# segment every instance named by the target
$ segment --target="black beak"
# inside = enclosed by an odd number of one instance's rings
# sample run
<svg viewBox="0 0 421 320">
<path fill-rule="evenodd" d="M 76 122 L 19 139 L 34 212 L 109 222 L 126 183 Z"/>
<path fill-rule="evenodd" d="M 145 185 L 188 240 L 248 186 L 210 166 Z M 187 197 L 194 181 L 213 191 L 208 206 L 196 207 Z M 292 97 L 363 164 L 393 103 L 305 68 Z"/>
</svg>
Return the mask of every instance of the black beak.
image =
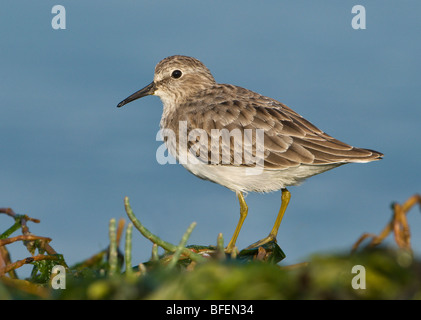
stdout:
<svg viewBox="0 0 421 320">
<path fill-rule="evenodd" d="M 117 105 L 118 108 L 123 106 L 128 103 L 148 95 L 153 95 L 155 91 L 155 83 L 153 82 L 147 86 L 131 95 L 122 101 Z"/>
</svg>

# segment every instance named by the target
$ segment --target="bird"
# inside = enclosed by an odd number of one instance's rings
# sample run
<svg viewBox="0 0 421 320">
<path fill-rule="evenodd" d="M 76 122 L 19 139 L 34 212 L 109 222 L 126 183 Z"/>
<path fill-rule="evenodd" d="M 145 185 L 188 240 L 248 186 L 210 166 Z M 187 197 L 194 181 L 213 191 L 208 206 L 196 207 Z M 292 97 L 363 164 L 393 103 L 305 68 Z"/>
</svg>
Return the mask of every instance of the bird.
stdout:
<svg viewBox="0 0 421 320">
<path fill-rule="evenodd" d="M 219 184 L 235 192 L 240 203 L 240 217 L 232 237 L 225 250 L 229 253 L 233 251 L 242 226 L 248 214 L 248 208 L 244 196 L 249 192 L 264 193 L 281 190 L 281 206 L 269 235 L 247 247 L 246 249 L 259 247 L 271 242 L 275 242 L 281 222 L 290 200 L 291 195 L 287 187 L 297 185 L 312 176 L 348 163 L 364 163 L 383 159 L 383 154 L 374 150 L 355 147 L 336 139 L 324 132 L 286 105 L 274 99 L 236 85 L 217 83 L 209 69 L 198 59 L 182 55 L 174 55 L 163 59 L 156 65 L 153 80 L 150 84 L 132 94 L 118 104 L 119 108 L 133 101 L 146 96 L 155 95 L 161 99 L 163 106 L 160 128 L 169 134 L 163 136 L 168 151 L 180 164 L 197 177 Z"/>
</svg>

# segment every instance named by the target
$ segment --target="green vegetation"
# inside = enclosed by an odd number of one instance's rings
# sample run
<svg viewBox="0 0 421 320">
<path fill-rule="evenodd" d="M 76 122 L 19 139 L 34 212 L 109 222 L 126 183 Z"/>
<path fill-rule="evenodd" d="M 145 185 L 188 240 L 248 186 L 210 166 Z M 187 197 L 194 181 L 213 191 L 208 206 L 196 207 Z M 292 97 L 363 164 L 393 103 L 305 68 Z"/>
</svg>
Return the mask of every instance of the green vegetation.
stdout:
<svg viewBox="0 0 421 320">
<path fill-rule="evenodd" d="M 178 245 L 171 244 L 154 235 L 139 222 L 131 209 L 127 197 L 124 205 L 131 221 L 126 228 L 123 252 L 118 248 L 124 229 L 124 219 L 118 223 L 112 218 L 109 228 L 110 246 L 77 265 L 67 267 L 64 258 L 49 245 L 51 239 L 30 234 L 26 222 L 40 222 L 25 215 L 17 215 L 10 209 L 0 208 L 0 213 L 6 213 L 14 219 L 14 224 L 0 235 L 0 299 L 421 299 L 421 262 L 413 254 L 410 245 L 409 229 L 405 217 L 410 208 L 421 201 L 417 194 L 402 205 L 395 204 L 392 220 L 379 236 L 364 234 L 353 248 L 353 253 L 319 254 L 309 257 L 307 261 L 297 265 L 285 265 L 281 261 L 286 257 L 275 241 L 253 249 L 225 254 L 222 235 L 218 235 L 215 246 L 186 246 L 187 239 L 194 230 L 195 224 L 189 226 Z M 133 226 L 153 243 L 150 260 L 131 267 L 131 241 Z M 11 263 L 6 246 L 14 241 L 24 241 L 31 257 Z M 24 264 L 33 264 L 33 271 L 27 280 L 18 279 L 14 271 Z M 380 243 L 393 230 L 397 247 L 386 247 Z M 357 248 L 363 240 L 371 237 L 373 241 L 365 248 Z M 158 246 L 165 249 L 165 254 L 158 255 Z M 11 237 L 20 228 L 23 235 Z M 65 289 L 52 289 L 57 286 L 65 285 Z M 56 266 L 64 267 L 53 272 Z"/>
</svg>

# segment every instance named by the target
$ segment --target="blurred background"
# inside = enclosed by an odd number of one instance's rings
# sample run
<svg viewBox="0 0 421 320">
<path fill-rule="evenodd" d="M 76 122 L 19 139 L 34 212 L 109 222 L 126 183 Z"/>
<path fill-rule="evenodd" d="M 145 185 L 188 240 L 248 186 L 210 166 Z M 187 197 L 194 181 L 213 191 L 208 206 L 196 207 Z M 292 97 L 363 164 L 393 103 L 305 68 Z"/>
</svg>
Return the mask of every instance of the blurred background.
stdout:
<svg viewBox="0 0 421 320">
<path fill-rule="evenodd" d="M 379 233 L 390 218 L 392 201 L 402 202 L 421 189 L 420 175 L 421 147 L 420 139 L 421 99 L 421 1 L 372 1 L 365 3 L 350 1 L 266 1 L 137 1 L 47 1 L 37 2 L 4 0 L 0 6 L 0 153 L 0 207 L 11 207 L 16 212 L 40 219 L 40 224 L 28 223 L 33 234 L 53 238 L 51 244 L 71 264 L 84 260 L 108 245 L 108 223 L 111 218 L 125 217 L 123 197 L 128 196 L 135 214 L 148 229 L 168 242 L 177 243 L 191 222 L 198 222 L 188 244 L 215 245 L 218 233 L 222 232 L 227 244 L 239 219 L 239 205 L 234 193 L 216 184 L 198 179 L 179 165 L 159 165 L 156 160 L 156 151 L 162 142 L 155 140 L 163 107 L 158 97 L 148 97 L 117 110 L 117 103 L 152 81 L 155 64 L 169 55 L 180 54 L 196 57 L 210 69 L 218 82 L 242 86 L 285 103 L 330 135 L 352 145 L 382 151 L 386 156 L 381 162 L 347 165 L 311 178 L 301 186 L 289 188 L 292 198 L 278 234 L 278 243 L 288 257 L 281 264 L 301 263 L 312 253 L 348 250 L 363 232 Z M 281 193 L 248 194 L 249 213 L 237 242 L 240 249 L 266 236 L 272 227 L 280 205 Z M 135 231 L 133 242 L 133 262 L 138 263 L 150 259 L 151 243 Z M 366 30 L 353 30 L 351 7 L 362 3 L 366 10 Z M 421 237 L 419 213 L 409 213 L 413 247 L 419 255 Z M 51 23 L 55 15 L 50 11 L 58 3 L 66 8 L 66 30 L 53 30 Z M 14 260 L 25 258 L 28 254 L 22 243 L 8 247 Z M 0 214 L 1 231 L 12 225 L 12 219 Z"/>
</svg>

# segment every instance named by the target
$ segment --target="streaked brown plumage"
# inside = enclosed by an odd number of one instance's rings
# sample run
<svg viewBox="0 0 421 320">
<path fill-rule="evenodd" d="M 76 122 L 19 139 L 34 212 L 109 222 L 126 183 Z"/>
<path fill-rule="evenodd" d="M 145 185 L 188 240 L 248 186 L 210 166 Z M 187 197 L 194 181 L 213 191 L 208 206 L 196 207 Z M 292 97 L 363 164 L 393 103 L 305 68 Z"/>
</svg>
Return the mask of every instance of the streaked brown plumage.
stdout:
<svg viewBox="0 0 421 320">
<path fill-rule="evenodd" d="M 265 159 L 264 165 L 265 169 L 285 169 L 303 164 L 310 165 L 341 164 L 352 162 L 366 162 L 380 159 L 382 154 L 372 150 L 353 147 L 334 138 L 325 133 L 285 105 L 273 99 L 268 98 L 243 88 L 224 84 L 216 84 L 210 88 L 202 91 L 181 104 L 165 118 L 162 119 L 162 127 L 177 130 L 179 121 L 187 121 L 188 131 L 198 128 L 203 129 L 209 132 L 209 150 L 211 143 L 210 129 L 226 129 L 230 131 L 234 129 L 264 129 Z M 219 97 L 219 99 L 208 99 L 213 96 Z M 207 106 L 199 109 L 198 106 Z"/>
<path fill-rule="evenodd" d="M 177 141 L 166 141 L 169 152 L 179 160 L 185 151 L 178 147 L 180 140 L 179 131 L 181 123 L 186 125 L 187 134 L 200 130 L 207 134 L 204 139 L 201 135 L 185 141 L 200 163 L 181 163 L 185 168 L 199 177 L 222 185 L 236 192 L 240 200 L 241 218 L 233 237 L 227 249 L 231 251 L 234 247 L 236 238 L 247 213 L 247 208 L 242 193 L 251 191 L 266 192 L 283 189 L 283 202 L 289 203 L 289 193 L 285 187 L 297 184 L 309 177 L 347 163 L 360 162 L 368 162 L 381 159 L 383 154 L 373 150 L 353 147 L 330 136 L 319 129 L 290 108 L 276 100 L 237 86 L 217 83 L 210 72 L 199 60 L 184 56 L 170 56 L 157 64 L 153 83 L 135 93 L 120 103 L 119 107 L 136 99 L 151 94 L 159 96 L 164 104 L 164 108 L 161 123 L 161 128 L 171 129 L 177 136 Z M 247 129 L 254 131 L 262 130 L 264 134 L 263 170 L 256 173 L 246 174 L 253 165 L 244 161 Z M 212 140 L 214 129 L 223 130 L 230 132 L 240 132 L 244 140 L 237 141 L 234 137 L 229 137 L 229 143 L 223 143 L 223 139 Z M 276 239 L 277 229 L 287 205 L 280 209 L 277 221 L 269 236 L 254 245 L 260 245 Z M 249 151 L 253 155 L 257 155 L 258 145 L 255 134 L 248 138 L 252 146 Z M 235 162 L 235 147 L 240 143 L 242 148 L 242 162 Z M 218 154 L 225 150 L 229 153 L 229 162 L 225 161 L 221 158 L 212 158 L 212 152 Z"/>
</svg>

